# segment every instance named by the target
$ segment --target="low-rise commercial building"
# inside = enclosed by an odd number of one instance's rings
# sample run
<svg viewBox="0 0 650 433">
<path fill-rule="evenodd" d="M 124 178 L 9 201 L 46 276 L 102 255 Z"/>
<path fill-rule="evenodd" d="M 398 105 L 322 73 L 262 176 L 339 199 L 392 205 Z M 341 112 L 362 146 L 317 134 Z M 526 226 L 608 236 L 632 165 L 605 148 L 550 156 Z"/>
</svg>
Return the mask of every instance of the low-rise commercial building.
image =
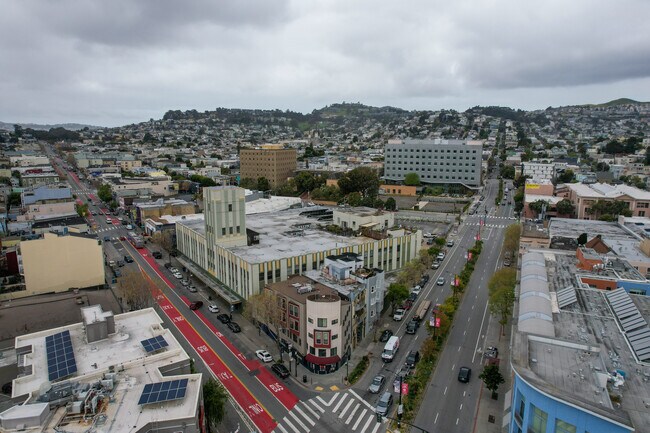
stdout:
<svg viewBox="0 0 650 433">
<path fill-rule="evenodd" d="M 613 185 L 602 183 L 587 184 L 580 183 L 576 184 L 567 184 L 568 192 L 568 198 L 574 205 L 577 219 L 597 219 L 599 215 L 593 211 L 592 207 L 597 201 L 608 202 L 625 202 L 632 213 L 632 216 L 639 216 L 641 217 L 650 216 L 650 192 L 634 187 L 626 185 Z"/>
<path fill-rule="evenodd" d="M 116 315 L 102 310 L 100 305 L 81 308 L 82 323 L 24 335 L 16 338 L 15 348 L 18 361 L 19 377 L 13 381 L 12 398 L 23 397 L 24 403 L 0 413 L 0 426 L 3 431 L 28 431 L 50 433 L 60 432 L 79 433 L 90 431 L 156 433 L 180 431 L 188 433 L 198 433 L 204 430 L 201 408 L 201 374 L 191 374 L 190 358 L 168 329 L 162 327 L 162 320 L 152 308 Z"/>
</svg>

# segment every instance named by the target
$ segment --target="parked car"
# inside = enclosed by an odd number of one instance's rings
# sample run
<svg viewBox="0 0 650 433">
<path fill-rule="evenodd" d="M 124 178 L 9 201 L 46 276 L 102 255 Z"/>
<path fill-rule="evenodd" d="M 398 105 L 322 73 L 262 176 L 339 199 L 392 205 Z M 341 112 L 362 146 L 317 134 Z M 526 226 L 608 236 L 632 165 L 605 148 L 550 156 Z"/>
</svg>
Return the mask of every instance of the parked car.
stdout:
<svg viewBox="0 0 650 433">
<path fill-rule="evenodd" d="M 176 273 L 174 274 L 175 278 L 179 279 L 183 279 L 183 275 L 180 273 Z"/>
<path fill-rule="evenodd" d="M 170 270 L 172 273 L 178 273 L 180 272 L 177 268 L 173 267 L 171 267 Z"/>
<path fill-rule="evenodd" d="M 273 360 L 272 356 L 271 355 L 268 351 L 264 350 L 256 350 L 256 355 L 261 361 L 266 362 L 272 362 Z"/>
<path fill-rule="evenodd" d="M 413 304 L 413 301 L 409 299 L 408 299 L 406 300 L 405 300 L 401 307 L 402 309 L 406 310 L 410 310 Z"/>
<path fill-rule="evenodd" d="M 503 265 L 507 267 L 511 266 L 511 260 L 509 258 L 505 258 L 503 262 Z"/>
<path fill-rule="evenodd" d="M 375 411 L 378 415 L 386 416 L 391 406 L 392 406 L 393 398 L 392 394 L 388 391 L 385 391 L 382 395 L 378 401 Z"/>
<path fill-rule="evenodd" d="M 444 252 L 439 252 L 437 256 L 437 260 L 438 262 L 442 262 L 445 258 L 445 256 L 446 256 Z"/>
<path fill-rule="evenodd" d="M 470 381 L 471 373 L 471 368 L 465 367 L 460 367 L 459 373 L 458 376 L 458 381 L 465 383 L 467 383 Z"/>
<path fill-rule="evenodd" d="M 407 355 L 405 363 L 409 366 L 413 368 L 419 362 L 420 358 L 420 356 L 419 351 L 415 350 L 411 350 Z"/>
<path fill-rule="evenodd" d="M 217 316 L 217 318 L 221 323 L 226 324 L 230 322 L 230 316 L 227 314 L 221 314 Z"/>
<path fill-rule="evenodd" d="M 387 329 L 388 330 L 384 330 L 381 335 L 379 341 L 384 343 L 388 341 L 388 340 L 393 334 L 393 332 L 392 331 Z"/>
<path fill-rule="evenodd" d="M 127 263 L 132 263 L 134 261 L 132 257 L 129 255 L 125 255 L 124 257 L 124 261 Z"/>
<path fill-rule="evenodd" d="M 123 261 L 119 260 L 117 261 L 117 265 L 118 267 L 122 267 L 126 264 Z"/>
<path fill-rule="evenodd" d="M 103 240 L 105 241 L 103 242 L 110 242 L 111 238 L 108 236 L 104 236 Z"/>
<path fill-rule="evenodd" d="M 373 379 L 368 389 L 370 393 L 376 394 L 380 392 L 385 383 L 386 379 L 384 375 L 378 375 L 373 378 Z"/>
<path fill-rule="evenodd" d="M 430 279 L 430 275 L 428 274 L 424 274 L 421 280 L 420 286 L 424 287 L 426 284 Z"/>
<path fill-rule="evenodd" d="M 421 289 L 422 289 L 420 285 L 416 285 L 413 289 L 412 292 L 415 296 L 416 299 L 417 297 L 421 291 Z"/>
<path fill-rule="evenodd" d="M 414 291 L 409 294 L 408 301 L 411 301 L 412 303 L 416 301 L 419 294 Z M 419 286 L 415 286 L 418 287 L 419 289 Z M 419 293 L 419 290 L 418 291 Z"/>
<path fill-rule="evenodd" d="M 127 230 L 133 230 L 134 228 L 131 224 L 127 224 L 126 227 Z"/>
<path fill-rule="evenodd" d="M 494 358 L 494 359 L 498 358 L 498 348 L 490 346 L 485 349 L 484 356 L 487 358 Z"/>
<path fill-rule="evenodd" d="M 406 312 L 404 309 L 400 308 L 396 310 L 393 316 L 393 320 L 397 321 L 401 321 L 403 318 Z"/>
<path fill-rule="evenodd" d="M 181 282 L 182 285 L 185 286 L 189 286 L 190 284 L 190 282 L 186 279 L 182 279 Z"/>
<path fill-rule="evenodd" d="M 454 245 L 454 241 L 450 239 L 450 240 L 447 241 L 446 246 L 449 247 L 453 247 Z"/>
<path fill-rule="evenodd" d="M 273 364 L 271 368 L 273 372 L 283 379 L 288 377 L 290 374 L 289 370 L 282 364 L 276 363 L 277 364 Z"/>
<path fill-rule="evenodd" d="M 407 324 L 406 331 L 404 331 L 408 334 L 415 334 L 420 324 L 418 320 L 414 319 L 413 319 Z"/>
<path fill-rule="evenodd" d="M 445 278 L 443 277 L 439 277 L 436 284 L 439 286 L 443 286 L 445 283 Z"/>
<path fill-rule="evenodd" d="M 153 253 L 152 251 L 152 256 L 156 259 L 162 259 L 162 253 L 158 251 L 154 251 Z"/>
<path fill-rule="evenodd" d="M 436 261 L 434 261 L 431 267 L 433 269 L 438 269 L 440 267 L 440 263 L 437 259 Z"/>
<path fill-rule="evenodd" d="M 203 305 L 203 302 L 201 301 L 195 301 L 190 304 L 190 309 L 192 310 L 196 310 L 200 309 Z"/>
<path fill-rule="evenodd" d="M 227 326 L 231 331 L 235 333 L 239 333 L 241 330 L 240 326 L 235 322 L 232 322 L 232 321 L 228 323 Z"/>
<path fill-rule="evenodd" d="M 208 308 L 210 312 L 214 313 L 218 313 L 219 312 L 219 308 L 216 305 L 212 304 L 208 306 Z"/>
<path fill-rule="evenodd" d="M 192 285 L 189 285 L 188 288 L 189 291 L 193 293 L 196 293 L 197 291 L 196 287 Z"/>
</svg>

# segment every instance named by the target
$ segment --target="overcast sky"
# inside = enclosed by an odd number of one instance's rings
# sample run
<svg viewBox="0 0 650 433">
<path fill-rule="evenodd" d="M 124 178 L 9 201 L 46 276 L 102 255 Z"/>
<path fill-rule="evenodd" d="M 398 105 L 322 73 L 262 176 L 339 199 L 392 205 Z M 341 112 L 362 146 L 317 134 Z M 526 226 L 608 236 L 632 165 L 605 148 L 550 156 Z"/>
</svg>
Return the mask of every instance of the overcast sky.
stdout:
<svg viewBox="0 0 650 433">
<path fill-rule="evenodd" d="M 461 111 L 476 105 L 499 105 L 525 109 L 608 101 L 621 97 L 650 101 L 650 0 L 478 1 L 396 0 L 99 0 L 3 0 L 0 16 L 0 121 L 48 123 L 75 122 L 106 126 L 115 126 L 159 118 L 169 109 L 276 108 L 305 112 L 341 101 L 415 109 L 453 108 Z"/>
</svg>

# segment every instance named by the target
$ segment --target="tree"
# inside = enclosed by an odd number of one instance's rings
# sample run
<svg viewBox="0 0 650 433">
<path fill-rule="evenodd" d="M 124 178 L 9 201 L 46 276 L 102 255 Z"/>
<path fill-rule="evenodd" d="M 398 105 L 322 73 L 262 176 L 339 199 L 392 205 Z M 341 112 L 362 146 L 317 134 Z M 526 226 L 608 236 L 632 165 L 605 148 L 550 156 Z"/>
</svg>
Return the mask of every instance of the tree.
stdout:
<svg viewBox="0 0 650 433">
<path fill-rule="evenodd" d="M 542 211 L 546 206 L 546 209 L 548 209 L 549 203 L 548 201 L 539 199 L 529 204 L 529 208 L 538 214 L 538 215 L 542 213 Z"/>
<path fill-rule="evenodd" d="M 502 268 L 493 274 L 488 283 L 489 299 L 489 305 L 491 313 L 499 317 L 499 321 L 503 332 L 511 314 L 515 297 L 514 289 L 516 282 L 516 270 L 511 268 Z"/>
<path fill-rule="evenodd" d="M 501 383 L 502 385 L 505 381 L 499 370 L 499 366 L 495 364 L 491 364 L 484 367 L 483 371 L 480 373 L 479 377 L 484 383 L 487 389 L 491 391 L 493 398 Z"/>
<path fill-rule="evenodd" d="M 517 224 L 512 224 L 505 229 L 504 236 L 503 247 L 505 251 L 509 251 L 514 254 L 518 251 L 519 247 L 519 243 L 521 232 L 521 225 Z"/>
<path fill-rule="evenodd" d="M 239 185 L 241 188 L 250 189 L 256 189 L 257 187 L 257 183 L 254 179 L 250 178 L 244 178 L 240 180 Z"/>
<path fill-rule="evenodd" d="M 226 411 L 226 406 L 229 395 L 222 385 L 210 377 L 203 386 L 203 399 L 208 430 L 210 432 L 224 419 Z"/>
<path fill-rule="evenodd" d="M 173 231 L 166 230 L 164 231 L 157 231 L 151 236 L 151 240 L 155 243 L 159 245 L 166 251 L 171 252 L 174 247 L 174 235 Z"/>
<path fill-rule="evenodd" d="M 588 240 L 588 234 L 586 233 L 581 233 L 577 239 L 577 240 L 578 245 L 582 245 L 581 246 L 586 244 Z"/>
<path fill-rule="evenodd" d="M 394 311 L 396 305 L 402 304 L 400 303 L 409 297 L 409 290 L 406 285 L 397 283 L 391 283 L 388 288 L 384 299 L 387 304 L 391 304 Z"/>
<path fill-rule="evenodd" d="M 557 176 L 557 182 L 560 183 L 568 183 L 572 182 L 575 178 L 575 175 L 572 169 L 566 169 L 566 170 Z"/>
<path fill-rule="evenodd" d="M 354 207 L 359 206 L 363 203 L 362 202 L 363 198 L 359 192 L 353 192 L 349 194 L 348 194 L 346 198 L 346 200 L 347 204 Z"/>
<path fill-rule="evenodd" d="M 500 176 L 505 179 L 514 179 L 515 177 L 515 167 L 510 165 L 503 165 L 500 170 Z"/>
<path fill-rule="evenodd" d="M 379 179 L 375 171 L 367 167 L 358 167 L 344 174 L 338 181 L 339 188 L 344 195 L 346 195 L 352 192 L 358 192 L 364 196 L 376 197 L 379 187 Z"/>
<path fill-rule="evenodd" d="M 142 273 L 137 269 L 128 268 L 122 272 L 122 276 L 118 281 L 118 290 L 122 297 L 129 307 L 131 311 L 147 308 L 153 306 L 153 294 L 152 296 L 153 285 L 149 279 L 144 277 Z"/>
<path fill-rule="evenodd" d="M 220 170 L 222 175 L 230 175 L 231 173 L 231 169 L 228 167 L 221 167 L 221 169 Z"/>
<path fill-rule="evenodd" d="M 294 178 L 295 186 L 299 193 L 311 191 L 322 186 L 326 184 L 326 180 L 324 176 L 320 175 L 315 175 L 310 172 L 305 171 L 297 174 Z"/>
<path fill-rule="evenodd" d="M 75 209 L 77 213 L 80 217 L 84 217 L 88 215 L 88 204 L 80 204 L 76 203 L 75 205 Z"/>
<path fill-rule="evenodd" d="M 262 290 L 260 293 L 250 296 L 244 307 L 243 313 L 245 317 L 259 324 L 263 324 L 275 329 L 279 326 L 281 319 L 281 311 L 278 307 L 277 303 L 278 303 L 276 296 L 270 290 Z"/>
<path fill-rule="evenodd" d="M 21 195 L 21 193 L 17 192 L 11 192 L 8 196 L 7 200 L 7 204 L 10 206 L 20 206 L 22 202 Z"/>
<path fill-rule="evenodd" d="M 397 209 L 397 207 L 395 199 L 392 197 L 390 197 L 386 199 L 385 205 L 385 209 L 388 210 L 393 211 Z"/>
<path fill-rule="evenodd" d="M 257 181 L 257 189 L 260 191 L 268 191 L 271 189 L 269 180 L 267 178 L 263 177 L 259 177 Z"/>
<path fill-rule="evenodd" d="M 418 174 L 414 172 L 413 172 L 406 174 L 404 180 L 404 184 L 408 186 L 418 186 L 422 183 L 420 183 L 420 179 Z"/>
<path fill-rule="evenodd" d="M 98 188 L 97 193 L 98 197 L 104 202 L 110 202 L 112 199 L 112 190 L 110 185 L 108 184 L 103 184 Z"/>
<path fill-rule="evenodd" d="M 341 193 L 340 189 L 336 186 L 332 185 L 323 185 L 323 186 L 312 191 L 311 192 L 311 196 L 313 199 L 337 202 L 341 199 Z"/>
<path fill-rule="evenodd" d="M 597 200 L 591 207 L 586 209 L 587 213 L 598 217 L 598 219 L 612 221 L 616 219 L 620 214 L 628 217 L 632 216 L 632 212 L 629 208 L 629 203 L 622 201 L 617 201 Z"/>
<path fill-rule="evenodd" d="M 556 209 L 558 213 L 558 214 L 565 215 L 572 215 L 574 212 L 575 208 L 573 204 L 570 200 L 566 199 L 562 200 L 556 204 Z"/>
</svg>

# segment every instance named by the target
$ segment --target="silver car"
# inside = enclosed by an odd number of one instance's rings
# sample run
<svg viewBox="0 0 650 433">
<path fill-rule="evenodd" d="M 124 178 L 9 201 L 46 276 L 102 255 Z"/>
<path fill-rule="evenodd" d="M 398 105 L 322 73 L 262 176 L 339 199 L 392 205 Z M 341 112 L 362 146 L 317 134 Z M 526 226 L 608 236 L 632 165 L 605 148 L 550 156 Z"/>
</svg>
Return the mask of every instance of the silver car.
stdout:
<svg viewBox="0 0 650 433">
<path fill-rule="evenodd" d="M 375 394 L 379 393 L 385 382 L 385 376 L 381 375 L 378 375 L 374 377 L 374 378 L 368 389 L 371 393 Z"/>
</svg>

